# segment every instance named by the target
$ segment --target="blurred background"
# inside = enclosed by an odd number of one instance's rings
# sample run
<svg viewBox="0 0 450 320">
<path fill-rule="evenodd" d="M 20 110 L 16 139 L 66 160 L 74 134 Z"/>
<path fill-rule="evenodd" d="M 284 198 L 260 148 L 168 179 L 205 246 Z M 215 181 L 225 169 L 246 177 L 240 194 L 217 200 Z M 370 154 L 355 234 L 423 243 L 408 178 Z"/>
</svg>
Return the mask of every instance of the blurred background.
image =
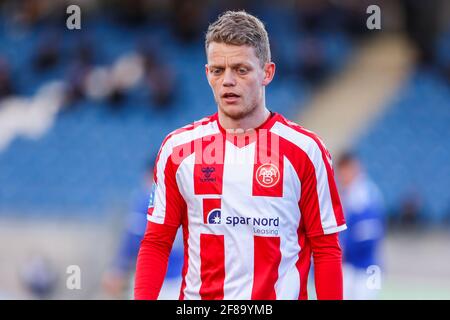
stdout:
<svg viewBox="0 0 450 320">
<path fill-rule="evenodd" d="M 443 0 L 397 0 L 385 1 L 345 0 L 225 1 L 191 0 L 65 1 L 35 0 L 2 0 L 0 4 L 0 299 L 130 299 L 135 258 L 146 221 L 145 214 L 154 159 L 164 137 L 174 129 L 217 111 L 204 72 L 204 35 L 208 26 L 221 12 L 231 9 L 244 9 L 260 18 L 269 32 L 273 59 L 278 72 L 266 92 L 268 107 L 318 133 L 330 149 L 349 227 L 342 235 L 345 263 L 346 297 L 350 299 L 450 299 L 450 72 L 450 2 Z M 178 298 L 182 254 L 181 241 L 177 237 L 161 298 Z M 68 29 L 66 24 L 72 13 L 66 12 L 68 5 L 78 5 L 81 13 L 81 29 Z M 380 7 L 381 29 L 370 30 L 366 22 L 375 11 L 366 12 L 370 4 Z M 75 281 L 70 266 L 79 266 L 81 285 L 73 290 L 67 283 Z"/>
</svg>

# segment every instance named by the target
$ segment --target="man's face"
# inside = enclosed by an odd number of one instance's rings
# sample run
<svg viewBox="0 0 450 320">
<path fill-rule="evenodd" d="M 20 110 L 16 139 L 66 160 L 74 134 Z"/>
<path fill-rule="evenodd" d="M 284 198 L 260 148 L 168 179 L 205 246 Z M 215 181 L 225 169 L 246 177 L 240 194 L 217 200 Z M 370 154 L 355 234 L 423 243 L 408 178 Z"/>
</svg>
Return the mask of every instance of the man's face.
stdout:
<svg viewBox="0 0 450 320">
<path fill-rule="evenodd" d="M 342 165 L 338 166 L 337 174 L 340 181 L 343 187 L 347 187 L 354 181 L 355 177 L 357 177 L 360 172 L 360 167 L 359 163 L 355 160 L 351 160 Z"/>
<path fill-rule="evenodd" d="M 214 95 L 215 99 L 220 111 L 232 119 L 237 120 L 244 118 L 250 115 L 260 106 L 264 103 L 264 87 L 270 83 L 274 75 L 275 67 L 273 63 L 267 63 L 262 67 L 253 47 L 244 45 L 242 46 L 230 45 L 222 43 L 212 42 L 209 46 L 207 52 L 208 63 L 206 66 L 206 74 Z"/>
</svg>

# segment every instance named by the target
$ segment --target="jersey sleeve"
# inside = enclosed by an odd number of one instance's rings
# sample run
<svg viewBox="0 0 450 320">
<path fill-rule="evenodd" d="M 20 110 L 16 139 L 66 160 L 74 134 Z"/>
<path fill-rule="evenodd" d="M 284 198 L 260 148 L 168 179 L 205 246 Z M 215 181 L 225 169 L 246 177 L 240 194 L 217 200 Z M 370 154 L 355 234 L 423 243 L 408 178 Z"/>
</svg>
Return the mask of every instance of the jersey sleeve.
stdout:
<svg viewBox="0 0 450 320">
<path fill-rule="evenodd" d="M 301 197 L 299 203 L 302 219 L 302 224 L 308 237 L 330 234 L 342 231 L 347 228 L 345 222 L 343 210 L 335 181 L 334 173 L 330 154 L 322 142 L 318 137 L 314 136 L 308 150 L 309 164 L 305 166 L 301 184 Z"/>
<path fill-rule="evenodd" d="M 343 300 L 343 285 L 342 262 L 342 252 L 339 243 L 338 235 L 336 234 L 323 235 L 310 238 L 311 247 L 314 260 L 314 275 L 316 291 L 318 300 Z"/>
<path fill-rule="evenodd" d="M 148 222 L 146 231 L 141 243 L 136 265 L 135 288 L 135 299 L 157 299 L 162 286 L 167 269 L 169 256 L 178 228 L 182 222 L 183 215 L 186 211 L 186 203 L 179 190 L 176 178 L 176 173 L 180 163 L 177 158 L 173 156 L 174 152 L 170 139 L 166 138 L 161 147 L 156 160 L 153 177 L 153 182 L 147 214 L 147 218 Z"/>
<path fill-rule="evenodd" d="M 141 243 L 136 265 L 134 296 L 136 300 L 156 300 L 162 287 L 167 270 L 169 256 L 177 231 L 176 227 L 148 222 L 146 231 Z"/>
<path fill-rule="evenodd" d="M 176 174 L 179 164 L 178 158 L 174 156 L 174 149 L 169 139 L 169 141 L 164 142 L 159 151 L 154 169 L 153 182 L 148 209 L 147 220 L 154 223 L 175 227 L 180 227 L 182 216 L 186 209 L 186 204 L 179 190 L 176 178 Z"/>
</svg>

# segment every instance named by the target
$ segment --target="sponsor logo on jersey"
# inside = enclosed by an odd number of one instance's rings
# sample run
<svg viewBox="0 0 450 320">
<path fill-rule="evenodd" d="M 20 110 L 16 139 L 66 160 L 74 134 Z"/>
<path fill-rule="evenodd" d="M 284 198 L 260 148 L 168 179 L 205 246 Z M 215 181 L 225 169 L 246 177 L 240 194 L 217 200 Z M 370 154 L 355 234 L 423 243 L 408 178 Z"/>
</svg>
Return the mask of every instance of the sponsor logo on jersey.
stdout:
<svg viewBox="0 0 450 320">
<path fill-rule="evenodd" d="M 280 179 L 280 174 L 278 168 L 274 164 L 270 163 L 266 163 L 259 166 L 256 172 L 256 179 L 260 186 L 268 188 L 271 187 L 277 184 Z"/>
<path fill-rule="evenodd" d="M 212 209 L 207 215 L 207 224 L 220 224 L 221 222 L 221 210 L 219 209 Z"/>
<path fill-rule="evenodd" d="M 273 226 L 278 227 L 279 225 L 279 217 L 275 218 L 271 218 L 241 217 L 235 217 L 230 216 L 226 217 L 226 224 L 233 225 L 231 226 L 241 225 L 245 225 L 264 226 Z"/>
<path fill-rule="evenodd" d="M 203 174 L 203 177 L 201 178 L 200 179 L 201 182 L 215 182 L 216 180 L 216 178 L 211 176 L 215 171 L 215 168 L 213 167 L 207 166 L 209 167 L 202 167 L 201 170 Z"/>
<path fill-rule="evenodd" d="M 279 228 L 280 218 L 278 217 L 274 218 L 258 217 L 236 217 L 228 216 L 225 220 L 225 224 L 230 225 L 233 227 L 240 225 L 245 225 L 252 226 L 253 233 L 257 235 L 272 236 L 278 236 L 279 232 Z"/>
<path fill-rule="evenodd" d="M 150 208 L 154 207 L 154 205 L 156 189 L 157 186 L 155 182 L 153 182 L 152 185 L 149 197 L 149 201 L 148 208 Z"/>
<path fill-rule="evenodd" d="M 204 199 L 203 200 L 203 220 L 204 224 L 215 224 L 213 225 L 221 224 L 221 199 L 219 198 L 206 198 Z"/>
</svg>

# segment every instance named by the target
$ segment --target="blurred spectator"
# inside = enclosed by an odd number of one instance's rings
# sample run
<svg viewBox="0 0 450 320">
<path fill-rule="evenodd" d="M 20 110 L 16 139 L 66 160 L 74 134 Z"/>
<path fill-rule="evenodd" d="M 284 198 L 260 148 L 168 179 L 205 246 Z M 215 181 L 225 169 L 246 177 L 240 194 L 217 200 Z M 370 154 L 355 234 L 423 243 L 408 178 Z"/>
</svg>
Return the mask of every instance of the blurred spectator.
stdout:
<svg viewBox="0 0 450 320">
<path fill-rule="evenodd" d="M 56 34 L 52 33 L 44 38 L 40 44 L 39 44 L 37 49 L 37 53 L 33 60 L 33 65 L 35 70 L 39 72 L 44 72 L 56 66 L 60 62 L 61 56 L 61 50 L 60 46 L 61 44 L 60 37 Z"/>
<path fill-rule="evenodd" d="M 117 88 L 113 88 L 109 96 L 108 97 L 108 106 L 109 106 L 111 110 L 116 111 L 123 109 L 124 106 L 123 103 L 126 97 L 126 94 L 123 89 L 119 88 L 115 87 Z"/>
<path fill-rule="evenodd" d="M 24 0 L 22 1 L 12 1 L 8 2 L 4 0 L 2 4 L 6 7 L 7 12 L 9 12 L 13 18 L 15 22 L 23 26 L 32 26 L 38 23 L 46 12 L 45 4 L 44 1 L 36 0 Z"/>
<path fill-rule="evenodd" d="M 301 30 L 309 34 L 316 33 L 320 32 L 323 29 L 324 25 L 327 21 L 326 16 L 331 7 L 329 0 L 296 0 L 296 13 L 300 24 Z"/>
<path fill-rule="evenodd" d="M 86 39 L 82 39 L 75 48 L 75 55 L 71 59 L 67 74 L 67 84 L 66 101 L 65 105 L 67 110 L 74 106 L 78 101 L 86 96 L 85 87 L 86 78 L 93 68 L 94 54 L 91 41 Z"/>
<path fill-rule="evenodd" d="M 339 181 L 340 193 L 348 229 L 340 235 L 343 249 L 344 295 L 344 299 L 354 300 L 365 299 L 376 299 L 380 290 L 368 286 L 368 278 L 369 280 L 368 268 L 372 266 L 376 266 L 381 270 L 381 262 L 379 256 L 380 244 L 384 234 L 384 215 L 381 194 L 376 186 L 365 173 L 360 162 L 354 154 L 346 153 L 339 160 L 337 166 L 337 174 Z"/>
<path fill-rule="evenodd" d="M 148 73 L 147 81 L 151 91 L 153 103 L 156 107 L 161 108 L 169 106 L 173 101 L 175 97 L 175 86 L 174 75 L 171 68 L 167 65 L 158 65 L 155 69 Z"/>
<path fill-rule="evenodd" d="M 170 105 L 174 101 L 176 93 L 175 89 L 175 75 L 170 65 L 162 61 L 155 47 L 152 47 L 141 50 L 144 58 L 145 72 L 145 80 L 149 88 L 152 99 L 152 103 L 158 108 L 162 109 Z"/>
<path fill-rule="evenodd" d="M 56 288 L 57 278 L 56 273 L 50 261 L 46 256 L 39 254 L 35 254 L 28 259 L 24 264 L 20 274 L 22 282 L 29 293 L 33 296 L 38 299 L 50 299 Z"/>
<path fill-rule="evenodd" d="M 134 200 L 133 208 L 128 214 L 126 218 L 126 224 L 117 253 L 109 270 L 104 275 L 102 280 L 103 288 L 107 295 L 116 299 L 132 299 L 134 287 L 133 283 L 136 259 L 139 251 L 141 240 L 145 232 L 147 224 L 147 211 L 152 187 L 153 177 L 151 169 L 153 162 L 145 176 L 143 187 Z M 177 279 L 181 278 L 181 267 L 183 259 L 183 249 L 178 239 L 174 244 L 174 248 L 169 257 L 169 264 L 166 276 L 166 280 Z M 160 294 L 162 298 L 176 299 L 179 290 L 178 281 L 172 281 L 173 286 Z"/>
<path fill-rule="evenodd" d="M 378 33 L 372 31 L 367 28 L 366 23 L 368 15 L 366 13 L 367 7 L 374 4 L 383 7 L 381 2 L 374 1 L 370 0 L 357 0 L 355 1 L 351 0 L 349 1 L 345 1 L 335 2 L 336 8 L 341 16 L 343 26 L 347 33 L 353 37 L 358 38 L 362 40 L 367 39 L 370 35 L 375 35 Z"/>
<path fill-rule="evenodd" d="M 332 31 L 338 31 L 336 27 L 342 24 L 341 14 L 341 10 L 327 0 L 296 0 L 296 14 L 299 25 L 300 31 L 304 36 L 299 39 L 297 47 L 299 66 L 299 73 L 308 83 L 314 87 L 322 84 L 332 69 L 327 60 L 326 51 L 323 35 Z"/>
<path fill-rule="evenodd" d="M 116 8 L 119 7 L 120 9 L 115 11 L 119 16 L 120 20 L 130 25 L 135 26 L 139 26 L 144 24 L 147 20 L 147 10 L 148 1 L 144 0 L 129 0 L 125 2 L 117 1 L 114 7 Z"/>
<path fill-rule="evenodd" d="M 70 109 L 81 99 L 85 97 L 84 88 L 84 81 L 87 74 L 90 68 L 79 63 L 75 62 L 69 68 L 67 79 L 68 77 L 67 84 L 66 95 L 64 109 L 66 110 Z"/>
<path fill-rule="evenodd" d="M 401 1 L 405 15 L 405 31 L 413 42 L 417 47 L 419 51 L 419 62 L 423 64 L 431 64 L 435 62 L 434 46 L 439 30 L 439 21 L 438 17 L 442 6 L 442 1 L 438 0 L 419 1 L 415 0 L 403 0 Z"/>
<path fill-rule="evenodd" d="M 299 46 L 299 50 L 300 72 L 301 76 L 305 78 L 310 84 L 314 86 L 319 85 L 326 79 L 327 74 L 330 69 L 326 62 L 325 56 L 325 52 L 323 46 L 318 38 L 310 36 L 305 39 L 300 41 Z"/>
<path fill-rule="evenodd" d="M 405 193 L 405 194 L 400 202 L 400 210 L 398 214 L 399 221 L 399 227 L 405 229 L 413 229 L 417 227 L 423 227 L 426 219 L 423 219 L 423 206 L 422 199 L 420 195 L 420 192 L 415 189 L 412 189 Z"/>
<path fill-rule="evenodd" d="M 76 48 L 75 53 L 75 60 L 81 64 L 87 66 L 92 66 L 94 62 L 95 58 L 95 53 L 93 49 L 94 44 L 93 42 L 94 40 L 83 38 L 79 43 Z"/>
<path fill-rule="evenodd" d="M 171 20 L 173 32 L 177 38 L 183 42 L 188 43 L 200 39 L 204 27 L 206 22 L 206 11 L 207 5 L 206 1 L 200 0 L 172 0 L 172 10 L 173 16 Z"/>
<path fill-rule="evenodd" d="M 10 95 L 13 95 L 16 91 L 12 82 L 8 61 L 4 58 L 0 56 L 0 99 L 1 99 Z"/>
<path fill-rule="evenodd" d="M 138 54 L 133 52 L 120 57 L 111 67 L 108 72 L 108 78 L 106 82 L 109 83 L 109 91 L 107 94 L 110 108 L 117 111 L 124 107 L 124 101 L 128 94 L 128 90 L 130 89 L 140 82 L 144 75 L 145 70 L 144 63 L 144 59 Z M 99 84 L 94 82 L 90 86 L 98 86 Z"/>
</svg>

